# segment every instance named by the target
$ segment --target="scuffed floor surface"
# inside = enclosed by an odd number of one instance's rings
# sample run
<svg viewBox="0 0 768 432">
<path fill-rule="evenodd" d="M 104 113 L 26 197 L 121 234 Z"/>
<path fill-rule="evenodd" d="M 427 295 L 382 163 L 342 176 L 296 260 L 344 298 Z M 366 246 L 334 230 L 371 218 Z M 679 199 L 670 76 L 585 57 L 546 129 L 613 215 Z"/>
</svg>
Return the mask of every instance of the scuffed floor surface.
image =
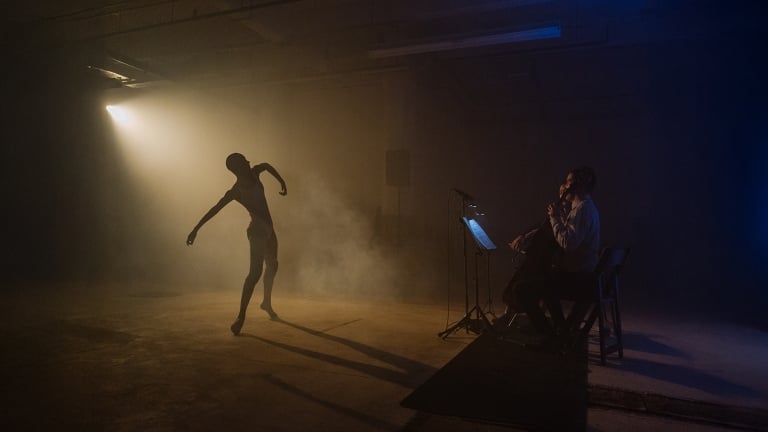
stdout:
<svg viewBox="0 0 768 432">
<path fill-rule="evenodd" d="M 228 331 L 240 297 L 237 291 L 186 292 L 165 289 L 39 286 L 5 292 L 2 304 L 2 430 L 204 431 L 209 430 L 294 431 L 480 431 L 511 430 L 509 426 L 479 423 L 463 419 L 430 415 L 399 406 L 401 401 L 467 346 L 477 336 L 462 330 L 443 339 L 436 335 L 447 327 L 446 306 L 275 296 L 274 304 L 281 321 L 271 321 L 255 301 L 239 338 Z M 629 316 L 625 318 L 626 348 L 624 360 L 612 358 L 606 367 L 590 359 L 589 382 L 641 392 L 650 391 L 678 397 L 757 408 L 768 406 L 768 379 L 762 364 L 768 357 L 768 336 L 763 332 L 727 324 L 678 322 Z M 731 430 L 725 426 L 595 407 L 589 410 L 589 429 L 594 431 Z M 451 311 L 451 320 L 460 318 L 462 311 Z"/>
</svg>

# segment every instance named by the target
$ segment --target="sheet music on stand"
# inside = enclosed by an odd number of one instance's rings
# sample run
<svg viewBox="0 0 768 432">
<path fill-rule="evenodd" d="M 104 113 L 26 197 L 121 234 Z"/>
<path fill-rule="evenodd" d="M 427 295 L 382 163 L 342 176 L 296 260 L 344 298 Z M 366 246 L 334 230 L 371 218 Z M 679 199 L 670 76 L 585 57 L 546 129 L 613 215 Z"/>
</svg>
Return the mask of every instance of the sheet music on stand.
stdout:
<svg viewBox="0 0 768 432">
<path fill-rule="evenodd" d="M 469 303 L 470 288 L 467 279 L 467 266 L 466 243 L 464 247 L 465 281 L 465 306 L 466 312 L 463 318 L 439 333 L 438 336 L 444 339 L 449 335 L 461 328 L 480 334 L 484 331 L 492 331 L 492 325 L 486 316 L 480 304 L 480 299 L 478 281 L 478 256 L 483 255 L 483 251 L 491 251 L 496 249 L 496 245 L 491 240 L 479 223 L 475 220 L 463 216 L 461 220 L 476 242 L 477 250 L 474 261 L 474 305 L 470 310 Z M 490 282 L 488 285 L 488 297 L 489 313 L 493 314 L 492 309 L 492 302 L 490 292 Z M 490 268 L 488 268 L 488 275 L 490 275 Z M 463 237 L 466 241 L 466 232 Z"/>
<path fill-rule="evenodd" d="M 496 246 L 492 241 L 481 226 L 476 220 L 467 218 L 468 217 L 462 217 L 463 221 L 471 233 L 477 244 L 481 249 L 489 251 L 496 249 Z"/>
<path fill-rule="evenodd" d="M 472 234 L 477 246 L 477 251 L 474 262 L 474 297 L 475 305 L 469 310 L 469 295 L 470 289 L 465 280 L 465 306 L 467 310 L 463 318 L 439 334 L 438 335 L 444 339 L 449 335 L 461 328 L 480 334 L 484 331 L 492 331 L 492 325 L 486 316 L 480 304 L 480 299 L 478 281 L 478 256 L 482 255 L 482 251 L 490 251 L 497 248 L 477 221 L 463 216 L 461 219 L 468 231 Z M 489 285 L 488 303 L 490 308 L 492 304 L 490 296 L 490 283 Z M 465 256 L 465 269 L 466 267 L 466 254 Z"/>
</svg>

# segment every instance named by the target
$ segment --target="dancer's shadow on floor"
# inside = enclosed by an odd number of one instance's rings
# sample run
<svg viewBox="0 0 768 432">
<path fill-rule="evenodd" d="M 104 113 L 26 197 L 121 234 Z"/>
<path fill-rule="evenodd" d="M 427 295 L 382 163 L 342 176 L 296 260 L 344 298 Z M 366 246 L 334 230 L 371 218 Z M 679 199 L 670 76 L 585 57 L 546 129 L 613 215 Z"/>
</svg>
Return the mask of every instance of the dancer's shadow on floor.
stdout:
<svg viewBox="0 0 768 432">
<path fill-rule="evenodd" d="M 369 425 L 377 430 L 384 431 L 395 431 L 402 430 L 400 426 L 378 418 L 372 415 L 366 414 L 342 405 L 338 403 L 326 400 L 318 397 L 273 375 L 265 375 L 265 380 L 279 388 L 294 395 L 317 404 L 328 409 L 338 412 L 346 416 Z"/>
<path fill-rule="evenodd" d="M 255 339 L 267 344 L 301 355 L 358 371 L 374 377 L 401 385 L 410 388 L 416 388 L 427 378 L 435 373 L 436 369 L 423 363 L 410 359 L 358 342 L 306 327 L 278 318 L 272 321 L 278 322 L 311 335 L 349 347 L 371 358 L 394 366 L 397 370 L 347 359 L 333 355 L 327 354 L 245 333 L 240 335 Z"/>
</svg>

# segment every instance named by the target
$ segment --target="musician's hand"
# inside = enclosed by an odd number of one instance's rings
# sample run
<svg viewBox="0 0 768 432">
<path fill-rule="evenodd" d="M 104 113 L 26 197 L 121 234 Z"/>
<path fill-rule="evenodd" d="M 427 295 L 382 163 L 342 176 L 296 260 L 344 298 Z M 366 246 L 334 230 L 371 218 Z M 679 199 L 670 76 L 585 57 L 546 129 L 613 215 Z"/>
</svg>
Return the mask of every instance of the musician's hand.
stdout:
<svg viewBox="0 0 768 432">
<path fill-rule="evenodd" d="M 508 244 L 510 248 L 516 251 L 520 252 L 522 248 L 524 240 L 524 235 L 519 235 Z"/>
<path fill-rule="evenodd" d="M 548 205 L 547 210 L 547 215 L 551 218 L 556 218 L 560 215 L 559 214 L 557 207 L 554 203 Z"/>
</svg>

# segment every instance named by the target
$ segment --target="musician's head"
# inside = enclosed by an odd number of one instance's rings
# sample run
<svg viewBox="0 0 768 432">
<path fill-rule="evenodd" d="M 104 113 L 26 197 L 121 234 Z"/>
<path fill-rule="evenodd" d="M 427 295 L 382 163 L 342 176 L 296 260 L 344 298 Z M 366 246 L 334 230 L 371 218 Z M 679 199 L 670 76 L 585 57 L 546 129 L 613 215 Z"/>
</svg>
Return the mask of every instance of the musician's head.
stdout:
<svg viewBox="0 0 768 432">
<path fill-rule="evenodd" d="M 594 171 L 591 167 L 583 166 L 571 170 L 567 175 L 565 185 L 569 192 L 566 198 L 571 200 L 575 197 L 583 197 L 592 193 L 596 183 L 596 176 Z"/>
</svg>

